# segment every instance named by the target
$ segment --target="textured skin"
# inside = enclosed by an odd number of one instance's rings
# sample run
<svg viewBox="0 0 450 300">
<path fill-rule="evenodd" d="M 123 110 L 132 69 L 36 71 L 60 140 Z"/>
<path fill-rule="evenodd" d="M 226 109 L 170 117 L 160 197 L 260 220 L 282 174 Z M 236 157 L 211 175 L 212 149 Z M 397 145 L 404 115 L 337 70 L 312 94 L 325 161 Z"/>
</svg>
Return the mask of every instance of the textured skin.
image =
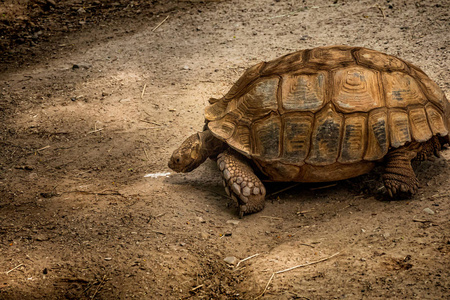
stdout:
<svg viewBox="0 0 450 300">
<path fill-rule="evenodd" d="M 384 184 L 391 198 L 392 197 L 397 194 L 400 196 L 403 194 L 407 195 L 411 195 L 417 192 L 419 184 L 413 169 L 412 170 L 411 161 L 416 157 L 418 152 L 421 148 L 420 144 L 416 143 L 409 146 L 411 147 L 401 147 L 390 152 L 386 155 L 385 162 L 386 160 L 385 171 L 383 178 Z"/>
<path fill-rule="evenodd" d="M 265 204 L 264 201 L 266 191 L 264 186 L 258 177 L 254 174 L 253 170 L 242 156 L 234 151 L 229 149 L 218 155 L 217 164 L 222 175 L 223 183 L 227 195 L 231 197 L 239 207 L 239 214 L 241 218 L 244 215 L 262 210 Z"/>
</svg>

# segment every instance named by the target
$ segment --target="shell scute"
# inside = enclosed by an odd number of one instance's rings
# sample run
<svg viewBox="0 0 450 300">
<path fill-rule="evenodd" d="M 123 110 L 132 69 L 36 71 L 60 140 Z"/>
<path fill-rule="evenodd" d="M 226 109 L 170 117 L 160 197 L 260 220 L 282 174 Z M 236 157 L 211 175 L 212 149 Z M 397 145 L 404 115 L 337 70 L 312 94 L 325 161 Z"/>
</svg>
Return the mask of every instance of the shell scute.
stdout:
<svg viewBox="0 0 450 300">
<path fill-rule="evenodd" d="M 407 74 L 399 72 L 387 73 L 387 72 L 382 74 L 384 90 L 386 97 L 386 106 L 390 108 L 405 108 L 408 106 L 418 104 L 424 105 L 427 101 L 419 86 L 417 82 L 414 78 Z"/>
<path fill-rule="evenodd" d="M 413 74 L 418 78 L 418 82 L 422 87 L 422 89 L 426 95 L 429 100 L 431 101 L 441 109 L 446 109 L 445 107 L 448 102 L 443 91 L 439 87 L 436 83 L 429 78 L 424 72 L 414 66 L 413 70 Z"/>
<path fill-rule="evenodd" d="M 344 46 L 332 46 L 330 47 L 320 47 L 312 49 L 309 53 L 309 57 L 308 62 L 310 64 L 315 64 L 326 67 L 330 68 L 338 66 L 345 64 L 354 63 L 355 61 L 351 52 L 352 47 Z"/>
<path fill-rule="evenodd" d="M 282 88 L 282 94 L 281 98 L 282 108 L 287 111 L 308 111 L 315 112 L 322 108 L 325 103 L 325 93 L 327 73 L 325 72 L 319 72 L 315 74 L 303 74 L 292 76 L 287 76 L 283 77 Z"/>
<path fill-rule="evenodd" d="M 432 132 L 429 126 L 428 121 L 424 107 L 413 107 L 408 112 L 409 116 L 411 131 L 412 136 L 414 140 L 420 142 L 424 142 L 428 140 L 432 137 Z"/>
<path fill-rule="evenodd" d="M 398 58 L 387 54 L 381 53 L 377 51 L 364 48 L 362 48 L 357 51 L 355 51 L 355 55 L 357 62 L 361 65 L 367 66 L 371 68 L 381 69 L 383 71 L 397 71 L 408 72 L 409 68 L 408 68 L 407 64 Z"/>
<path fill-rule="evenodd" d="M 283 74 L 297 70 L 303 67 L 304 63 L 304 51 L 298 51 L 286 55 L 279 58 L 266 63 L 266 64 L 261 72 L 261 76 L 271 76 L 275 74 Z"/>
<path fill-rule="evenodd" d="M 395 109 L 389 110 L 389 114 L 388 118 L 390 127 L 389 132 L 390 142 L 391 146 L 396 147 L 396 148 L 402 146 L 406 143 L 411 141 L 411 137 L 409 123 L 408 115 L 406 111 Z"/>
<path fill-rule="evenodd" d="M 236 127 L 237 120 L 236 119 L 234 115 L 228 114 L 230 115 L 226 115 L 221 119 L 217 121 L 210 122 L 208 123 L 208 127 L 211 131 L 211 132 L 217 136 L 219 136 L 226 140 L 230 138 L 233 134 Z"/>
<path fill-rule="evenodd" d="M 341 152 L 339 157 L 338 162 L 345 163 L 351 163 L 360 161 L 363 157 L 365 150 L 367 138 L 367 114 L 351 114 L 345 117 L 345 122 L 342 141 Z"/>
<path fill-rule="evenodd" d="M 383 108 L 379 109 L 376 109 L 370 112 L 367 121 L 367 136 L 368 140 L 367 145 L 367 149 L 364 155 L 364 160 L 373 161 L 378 160 L 384 157 L 388 151 L 389 145 L 388 131 L 387 112 L 387 108 Z"/>
<path fill-rule="evenodd" d="M 253 155 L 267 159 L 277 159 L 280 153 L 281 120 L 279 115 L 273 114 L 267 118 L 259 120 L 254 123 L 252 127 L 252 132 L 254 139 L 253 151 Z"/>
<path fill-rule="evenodd" d="M 265 114 L 272 110 L 277 110 L 278 106 L 277 99 L 277 92 L 278 88 L 279 78 L 276 77 L 260 81 L 250 90 L 237 101 L 233 102 L 233 104 L 235 103 L 239 106 L 243 106 L 249 111 L 253 111 L 257 110 L 259 112 L 256 114 Z M 230 102 L 230 110 L 234 109 Z"/>
<path fill-rule="evenodd" d="M 376 71 L 358 66 L 351 66 L 353 67 L 343 68 L 336 71 L 333 77 L 333 86 L 332 84 L 333 96 L 332 101 L 342 111 L 347 113 L 356 112 L 366 112 L 378 107 L 383 106 L 383 100 L 380 93 L 378 75 Z"/>
<path fill-rule="evenodd" d="M 248 154 L 251 153 L 251 144 L 252 146 L 251 137 L 251 133 L 249 127 L 248 127 L 244 125 L 240 125 L 235 128 L 235 130 L 233 134 L 230 138 L 226 140 L 229 145 L 234 148 L 238 151 L 244 154 Z"/>
<path fill-rule="evenodd" d="M 315 165 L 327 165 L 336 162 L 339 153 L 341 136 L 341 129 L 343 126 L 343 116 L 333 110 L 331 105 L 329 105 L 316 114 L 315 123 L 312 132 L 311 146 L 310 153 L 306 161 L 307 163 Z"/>
<path fill-rule="evenodd" d="M 222 98 L 227 102 L 232 99 L 239 96 L 253 81 L 259 78 L 262 69 L 264 68 L 265 64 L 264 62 L 261 62 L 247 69 L 244 73 L 236 82 L 231 88 L 227 94 Z"/>
<path fill-rule="evenodd" d="M 425 108 L 431 129 L 432 129 L 433 135 L 438 135 L 445 136 L 449 133 L 445 121 L 445 116 L 436 106 L 431 103 L 428 103 L 425 107 Z"/>
<path fill-rule="evenodd" d="M 304 161 L 309 152 L 310 146 L 311 133 L 314 121 L 314 115 L 310 113 L 292 113 L 284 116 L 283 145 L 283 149 L 282 162 L 298 165 L 300 166 L 304 164 Z"/>
</svg>

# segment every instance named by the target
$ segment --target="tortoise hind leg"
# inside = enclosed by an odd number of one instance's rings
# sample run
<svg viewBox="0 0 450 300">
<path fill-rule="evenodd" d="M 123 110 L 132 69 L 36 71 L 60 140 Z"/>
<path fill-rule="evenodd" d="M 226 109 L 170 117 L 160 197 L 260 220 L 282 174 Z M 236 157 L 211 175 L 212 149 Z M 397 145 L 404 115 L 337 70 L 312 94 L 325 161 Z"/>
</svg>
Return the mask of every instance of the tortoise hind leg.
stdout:
<svg viewBox="0 0 450 300">
<path fill-rule="evenodd" d="M 401 147 L 389 152 L 386 156 L 385 172 L 383 175 L 384 184 L 391 198 L 398 196 L 410 196 L 418 191 L 418 181 L 410 162 L 416 157 L 421 148 L 420 144 L 415 143 L 405 147 Z"/>
<path fill-rule="evenodd" d="M 230 149 L 229 149 L 218 155 L 217 164 L 221 172 L 226 193 L 238 204 L 239 210 L 239 216 L 241 217 L 245 214 L 249 214 L 257 212 L 263 209 L 265 204 L 265 195 L 266 191 L 261 181 L 255 174 L 253 170 L 241 155 Z"/>
</svg>

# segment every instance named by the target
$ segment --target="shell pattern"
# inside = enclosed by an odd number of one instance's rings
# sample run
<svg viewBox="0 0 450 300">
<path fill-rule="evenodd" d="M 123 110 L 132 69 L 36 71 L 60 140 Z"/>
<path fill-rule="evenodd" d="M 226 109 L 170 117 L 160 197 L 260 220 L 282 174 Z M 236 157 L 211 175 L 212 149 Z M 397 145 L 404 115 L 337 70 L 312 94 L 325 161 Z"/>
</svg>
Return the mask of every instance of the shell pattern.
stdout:
<svg viewBox="0 0 450 300">
<path fill-rule="evenodd" d="M 369 49 L 357 47 L 333 46 L 295 52 L 270 62 L 257 64 L 247 70 L 223 98 L 210 100 L 211 105 L 206 108 L 205 115 L 208 127 L 215 136 L 227 142 L 230 146 L 248 157 L 270 162 L 276 161 L 285 164 L 300 166 L 304 164 L 323 166 L 335 163 L 349 164 L 361 161 L 374 161 L 382 159 L 391 147 L 399 147 L 411 141 L 425 142 L 435 135 L 445 136 L 449 133 L 450 119 L 450 104 L 439 87 L 417 67 L 398 58 Z"/>
</svg>

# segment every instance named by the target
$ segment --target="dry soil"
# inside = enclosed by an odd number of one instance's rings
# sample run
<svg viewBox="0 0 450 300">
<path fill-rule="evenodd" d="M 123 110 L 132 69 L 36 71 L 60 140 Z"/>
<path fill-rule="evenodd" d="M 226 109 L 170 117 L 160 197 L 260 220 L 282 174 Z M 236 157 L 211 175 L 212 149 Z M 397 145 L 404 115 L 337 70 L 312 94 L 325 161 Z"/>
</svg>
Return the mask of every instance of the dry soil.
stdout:
<svg viewBox="0 0 450 300">
<path fill-rule="evenodd" d="M 248 66 L 297 50 L 325 45 L 341 44 L 367 47 L 396 55 L 421 67 L 450 96 L 449 62 L 450 2 L 445 0 L 287 1 L 262 0 L 246 1 L 156 1 L 9 0 L 0 2 L 1 33 L 0 98 L 0 299 L 266 299 L 450 299 L 450 151 L 442 151 L 442 158 L 415 166 L 421 185 L 418 194 L 409 200 L 389 201 L 384 198 L 379 169 L 361 177 L 341 182 L 317 184 L 267 184 L 269 196 L 265 211 L 238 219 L 234 208 L 225 196 L 217 167 L 210 160 L 190 174 L 173 174 L 167 165 L 171 152 L 188 136 L 203 127 L 203 110 L 209 98 L 223 95 Z M 317 263 L 272 276 L 273 272 L 325 259 Z M 238 267 L 223 261 L 227 256 L 242 260 Z"/>
</svg>

